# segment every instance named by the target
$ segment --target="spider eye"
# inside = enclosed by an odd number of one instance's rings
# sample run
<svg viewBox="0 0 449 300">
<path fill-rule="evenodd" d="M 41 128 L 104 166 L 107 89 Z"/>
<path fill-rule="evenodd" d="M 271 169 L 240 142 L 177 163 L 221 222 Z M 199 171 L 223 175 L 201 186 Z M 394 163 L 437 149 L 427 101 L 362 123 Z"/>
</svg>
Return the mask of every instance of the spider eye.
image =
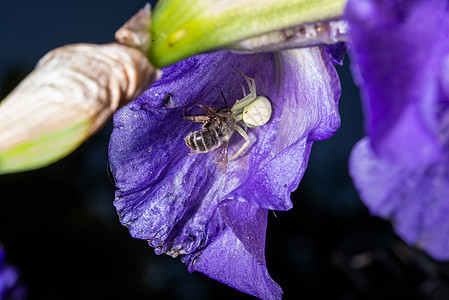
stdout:
<svg viewBox="0 0 449 300">
<path fill-rule="evenodd" d="M 272 111 L 271 103 L 266 97 L 258 96 L 254 101 L 244 108 L 243 113 L 243 120 L 246 125 L 250 127 L 256 127 L 261 126 L 267 123 L 271 117 Z"/>
</svg>

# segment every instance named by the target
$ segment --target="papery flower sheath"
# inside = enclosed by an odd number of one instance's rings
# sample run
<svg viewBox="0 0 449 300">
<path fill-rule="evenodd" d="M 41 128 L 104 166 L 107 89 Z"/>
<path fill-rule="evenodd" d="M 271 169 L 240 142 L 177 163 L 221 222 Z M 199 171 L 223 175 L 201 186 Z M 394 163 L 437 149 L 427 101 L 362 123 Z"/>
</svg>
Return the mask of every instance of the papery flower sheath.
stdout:
<svg viewBox="0 0 449 300">
<path fill-rule="evenodd" d="M 372 214 L 392 220 L 395 230 L 404 240 L 425 250 L 435 258 L 441 260 L 449 260 L 449 175 L 448 171 L 449 149 L 449 3 L 443 0 L 376 1 L 370 0 L 349 1 L 346 14 L 351 28 L 350 35 L 354 76 L 361 89 L 366 119 L 365 123 L 367 136 L 358 143 L 353 150 L 350 161 L 350 172 L 364 202 L 370 209 Z"/>
<path fill-rule="evenodd" d="M 24 171 L 44 167 L 68 155 L 88 138 L 102 128 L 117 109 L 132 100 L 158 78 L 159 72 L 148 60 L 145 54 L 149 46 L 150 6 L 148 4 L 122 26 L 116 33 L 117 42 L 102 45 L 82 43 L 66 45 L 52 50 L 40 59 L 36 67 L 0 104 L 0 174 Z"/>
<path fill-rule="evenodd" d="M 195 56 L 163 69 L 163 77 L 135 100 L 118 111 L 114 116 L 114 128 L 110 139 L 109 152 L 110 165 L 117 189 L 114 203 L 122 224 L 127 226 L 132 237 L 147 240 L 157 254 L 180 255 L 190 271 L 198 271 L 239 290 L 263 299 L 279 299 L 282 293 L 281 289 L 271 278 L 267 271 L 264 252 L 268 210 L 289 210 L 292 206 L 289 194 L 296 189 L 305 170 L 313 141 L 325 139 L 333 135 L 340 125 L 337 104 L 340 94 L 340 84 L 335 70 L 322 48 L 317 48 L 260 54 L 240 55 L 229 52 L 220 52 Z M 188 114 L 202 114 L 201 109 L 193 102 L 215 108 L 226 106 L 219 92 L 222 91 L 230 107 L 243 96 L 241 84 L 246 85 L 244 79 L 235 74 L 234 66 L 255 80 L 257 93 L 271 100 L 273 110 L 270 122 L 260 127 L 246 129 L 251 143 L 237 159 L 228 162 L 226 173 L 216 163 L 217 151 L 191 155 L 183 139 L 191 132 L 201 128 L 201 124 L 188 121 L 182 118 L 186 109 Z M 229 155 L 233 155 L 245 141 L 235 132 L 229 142 Z"/>
</svg>

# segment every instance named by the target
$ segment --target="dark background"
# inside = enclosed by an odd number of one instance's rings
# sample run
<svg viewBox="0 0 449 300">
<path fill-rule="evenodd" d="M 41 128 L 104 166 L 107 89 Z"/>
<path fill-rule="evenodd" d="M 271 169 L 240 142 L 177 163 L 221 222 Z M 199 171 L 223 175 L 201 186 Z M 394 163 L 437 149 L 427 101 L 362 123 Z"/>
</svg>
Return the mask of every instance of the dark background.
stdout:
<svg viewBox="0 0 449 300">
<path fill-rule="evenodd" d="M 114 188 L 107 175 L 107 143 L 112 128 L 111 123 L 68 157 L 48 167 L 33 171 L 0 176 L 0 241 L 6 249 L 9 262 L 20 269 L 22 283 L 28 288 L 29 299 L 230 299 L 251 299 L 253 298 L 197 273 L 190 274 L 180 261 L 164 255 L 156 256 L 146 242 L 131 238 L 125 227 L 121 226 L 113 206 Z M 449 299 L 448 264 L 438 264 L 424 254 L 403 244 L 393 233 L 389 222 L 372 217 L 360 201 L 348 175 L 347 160 L 351 148 L 363 135 L 362 116 L 358 91 L 351 78 L 347 58 L 344 67 L 337 67 L 341 77 L 343 92 L 340 104 L 342 127 L 333 138 L 314 144 L 308 168 L 298 190 L 293 194 L 295 207 L 287 212 L 269 213 L 266 253 L 268 268 L 272 276 L 283 288 L 285 299 L 400 299 Z M 31 71 L 39 58 L 52 49 L 66 44 L 81 42 L 104 43 L 112 41 L 114 32 L 132 15 L 146 3 L 138 0 L 92 1 L 45 1 L 1 1 L 0 9 L 0 97 L 4 97 Z"/>
</svg>

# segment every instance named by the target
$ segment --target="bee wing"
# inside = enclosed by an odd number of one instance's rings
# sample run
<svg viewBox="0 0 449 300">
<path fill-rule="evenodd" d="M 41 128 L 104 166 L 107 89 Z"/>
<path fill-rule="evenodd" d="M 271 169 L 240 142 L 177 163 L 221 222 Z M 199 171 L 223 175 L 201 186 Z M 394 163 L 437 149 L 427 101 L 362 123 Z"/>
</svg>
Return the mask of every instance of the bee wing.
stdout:
<svg viewBox="0 0 449 300">
<path fill-rule="evenodd" d="M 219 169 L 224 173 L 226 173 L 228 158 L 228 141 L 224 141 L 218 150 L 220 151 L 216 151 L 217 155 L 217 161 L 214 163 L 218 164 Z"/>
</svg>

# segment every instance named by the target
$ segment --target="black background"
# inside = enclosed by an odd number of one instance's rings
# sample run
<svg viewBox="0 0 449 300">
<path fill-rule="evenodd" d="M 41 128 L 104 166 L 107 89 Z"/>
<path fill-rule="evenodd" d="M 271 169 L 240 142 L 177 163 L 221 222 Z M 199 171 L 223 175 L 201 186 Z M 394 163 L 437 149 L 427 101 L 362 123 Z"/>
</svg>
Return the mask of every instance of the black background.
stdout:
<svg viewBox="0 0 449 300">
<path fill-rule="evenodd" d="M 0 241 L 6 249 L 9 262 L 20 270 L 22 283 L 28 288 L 29 299 L 230 299 L 253 299 L 248 296 L 197 273 L 189 274 L 181 261 L 165 256 L 156 256 L 146 242 L 130 238 L 126 228 L 121 226 L 112 204 L 114 188 L 107 175 L 107 144 L 112 127 L 110 122 L 103 130 L 94 136 L 68 157 L 48 167 L 33 171 L 0 176 Z M 372 217 L 360 201 L 348 175 L 347 159 L 352 147 L 363 135 L 363 119 L 361 111 L 359 93 L 351 78 L 348 58 L 342 68 L 338 66 L 343 90 L 340 106 L 342 127 L 333 138 L 314 144 L 308 168 L 298 190 L 293 194 L 294 206 L 289 212 L 269 213 L 266 253 L 268 268 L 272 276 L 283 288 L 285 299 L 315 299 L 322 296 L 328 299 L 449 299 L 449 265 L 435 262 L 419 251 L 405 245 L 393 233 L 389 222 Z M 114 32 L 146 2 L 136 0 L 94 1 L 45 1 L 1 1 L 0 9 L 0 95 L 3 99 L 32 69 L 39 58 L 52 49 L 66 44 L 81 42 L 104 43 L 112 41 Z"/>
</svg>

